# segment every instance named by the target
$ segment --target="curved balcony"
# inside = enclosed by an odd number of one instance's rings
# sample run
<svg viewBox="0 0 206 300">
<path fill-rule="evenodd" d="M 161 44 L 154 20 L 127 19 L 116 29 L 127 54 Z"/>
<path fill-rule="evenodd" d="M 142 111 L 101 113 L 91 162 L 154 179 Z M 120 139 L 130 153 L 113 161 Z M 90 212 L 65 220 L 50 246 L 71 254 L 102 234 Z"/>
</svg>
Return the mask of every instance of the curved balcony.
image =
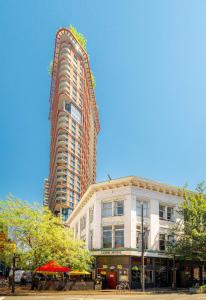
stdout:
<svg viewBox="0 0 206 300">
<path fill-rule="evenodd" d="M 67 179 L 67 175 L 65 174 L 60 173 L 56 176 L 57 180 L 59 179 L 66 180 Z"/>
<path fill-rule="evenodd" d="M 69 65 L 68 67 L 60 68 L 59 73 L 60 78 L 61 76 L 65 76 L 70 77 L 70 70 Z"/>
<path fill-rule="evenodd" d="M 66 156 L 62 156 L 58 155 L 57 158 L 57 162 L 64 162 L 62 163 L 66 162 L 67 164 L 68 160 L 68 157 Z"/>
<path fill-rule="evenodd" d="M 66 138 L 66 140 L 68 136 L 67 135 L 63 130 L 61 132 L 61 129 L 58 133 L 58 139 L 61 138 Z"/>
<path fill-rule="evenodd" d="M 62 87 L 64 88 L 59 88 L 59 94 L 62 93 L 66 93 L 64 94 L 70 95 L 70 89 L 66 87 Z"/>
<path fill-rule="evenodd" d="M 57 141 L 58 143 L 58 145 L 63 146 L 61 145 L 68 146 L 68 139 L 66 139 L 59 137 Z"/>
<path fill-rule="evenodd" d="M 71 52 L 69 46 L 65 44 L 63 45 L 62 46 L 60 51 L 60 55 L 62 53 L 70 53 Z"/>
<path fill-rule="evenodd" d="M 66 87 L 70 89 L 70 84 L 67 80 L 63 79 L 62 79 L 59 84 L 59 88 L 66 88 Z"/>
<path fill-rule="evenodd" d="M 58 196 L 60 197 L 56 197 L 56 203 L 66 203 L 67 200 L 66 197 L 64 197 Z"/>
<path fill-rule="evenodd" d="M 70 70 L 71 66 L 70 65 L 70 61 L 68 58 L 67 60 L 63 60 L 61 63 L 60 67 L 60 71 L 64 69 Z"/>
<path fill-rule="evenodd" d="M 71 57 L 69 52 L 63 51 L 65 52 L 60 52 L 60 59 L 65 58 L 70 64 L 71 62 Z"/>
</svg>

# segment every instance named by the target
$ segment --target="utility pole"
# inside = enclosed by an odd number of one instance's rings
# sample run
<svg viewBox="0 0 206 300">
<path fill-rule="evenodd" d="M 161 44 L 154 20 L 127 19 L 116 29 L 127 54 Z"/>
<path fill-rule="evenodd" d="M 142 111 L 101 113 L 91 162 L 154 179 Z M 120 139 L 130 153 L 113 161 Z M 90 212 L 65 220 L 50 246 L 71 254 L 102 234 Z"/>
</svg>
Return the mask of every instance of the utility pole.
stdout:
<svg viewBox="0 0 206 300">
<path fill-rule="evenodd" d="M 142 202 L 141 211 L 141 236 L 142 240 L 141 255 L 141 284 L 142 292 L 146 291 L 145 290 L 145 275 L 144 258 L 144 215 L 143 204 Z"/>
<path fill-rule="evenodd" d="M 175 289 L 176 289 L 176 265 L 175 256 L 175 252 L 173 255 L 173 277 L 172 288 Z"/>
<path fill-rule="evenodd" d="M 14 252 L 12 262 L 12 292 L 14 295 L 15 291 L 15 275 L 16 261 L 16 255 Z"/>
</svg>

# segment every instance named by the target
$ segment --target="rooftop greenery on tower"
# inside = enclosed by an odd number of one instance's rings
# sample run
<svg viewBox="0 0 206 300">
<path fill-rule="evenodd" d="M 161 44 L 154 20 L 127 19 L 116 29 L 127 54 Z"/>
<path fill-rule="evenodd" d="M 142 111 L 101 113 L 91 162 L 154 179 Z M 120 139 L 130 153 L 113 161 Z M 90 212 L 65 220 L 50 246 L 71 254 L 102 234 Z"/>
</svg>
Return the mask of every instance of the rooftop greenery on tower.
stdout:
<svg viewBox="0 0 206 300">
<path fill-rule="evenodd" d="M 72 25 L 71 26 L 70 24 L 69 29 L 74 36 L 80 44 L 85 51 L 87 52 L 86 45 L 87 47 L 87 41 L 85 37 L 82 33 L 78 32 L 76 28 Z"/>
<path fill-rule="evenodd" d="M 70 24 L 68 28 L 85 51 L 87 54 L 89 59 L 89 56 L 87 52 L 87 40 L 85 36 L 81 33 L 77 31 L 77 30 L 74 26 Z M 96 84 L 96 82 L 95 77 L 91 69 L 90 72 L 91 70 L 92 85 L 95 90 Z M 51 61 L 48 68 L 48 72 L 51 77 L 52 73 L 53 61 Z"/>
</svg>

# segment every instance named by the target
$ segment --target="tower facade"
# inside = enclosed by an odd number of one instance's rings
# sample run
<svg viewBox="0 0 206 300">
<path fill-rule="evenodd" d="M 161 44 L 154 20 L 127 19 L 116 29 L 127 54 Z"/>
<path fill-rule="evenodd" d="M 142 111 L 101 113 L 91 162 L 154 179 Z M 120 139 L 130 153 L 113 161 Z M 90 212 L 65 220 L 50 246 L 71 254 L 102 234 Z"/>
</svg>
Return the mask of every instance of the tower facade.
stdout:
<svg viewBox="0 0 206 300">
<path fill-rule="evenodd" d="M 51 78 L 50 103 L 51 136 L 50 151 L 50 165 L 48 205 L 54 214 L 61 214 L 64 222 L 79 202 L 81 197 L 87 189 L 89 185 L 95 183 L 96 179 L 96 149 L 97 137 L 99 130 L 99 122 L 92 78 L 88 56 L 86 52 L 77 38 L 70 29 L 62 28 L 57 32 L 56 37 L 54 55 Z"/>
</svg>

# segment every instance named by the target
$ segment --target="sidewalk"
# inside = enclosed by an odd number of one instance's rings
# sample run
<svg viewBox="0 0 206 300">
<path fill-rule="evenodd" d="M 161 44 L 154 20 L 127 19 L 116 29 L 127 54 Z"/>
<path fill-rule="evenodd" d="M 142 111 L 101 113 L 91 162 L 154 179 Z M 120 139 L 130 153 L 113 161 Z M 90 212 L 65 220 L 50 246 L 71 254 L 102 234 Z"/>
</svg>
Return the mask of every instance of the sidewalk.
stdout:
<svg viewBox="0 0 206 300">
<path fill-rule="evenodd" d="M 24 288 L 17 286 L 16 291 L 14 295 L 23 296 L 37 296 L 41 295 L 41 296 L 62 295 L 136 295 L 145 294 L 147 295 L 163 293 L 165 294 L 178 293 L 188 293 L 188 289 L 180 289 L 176 290 L 166 289 L 147 289 L 144 293 L 139 290 L 127 290 L 123 291 L 119 290 L 91 290 L 71 291 L 52 291 L 54 290 L 48 291 L 34 291 Z M 0 296 L 10 296 L 12 295 L 11 291 L 6 288 L 1 288 L 0 291 Z"/>
</svg>

